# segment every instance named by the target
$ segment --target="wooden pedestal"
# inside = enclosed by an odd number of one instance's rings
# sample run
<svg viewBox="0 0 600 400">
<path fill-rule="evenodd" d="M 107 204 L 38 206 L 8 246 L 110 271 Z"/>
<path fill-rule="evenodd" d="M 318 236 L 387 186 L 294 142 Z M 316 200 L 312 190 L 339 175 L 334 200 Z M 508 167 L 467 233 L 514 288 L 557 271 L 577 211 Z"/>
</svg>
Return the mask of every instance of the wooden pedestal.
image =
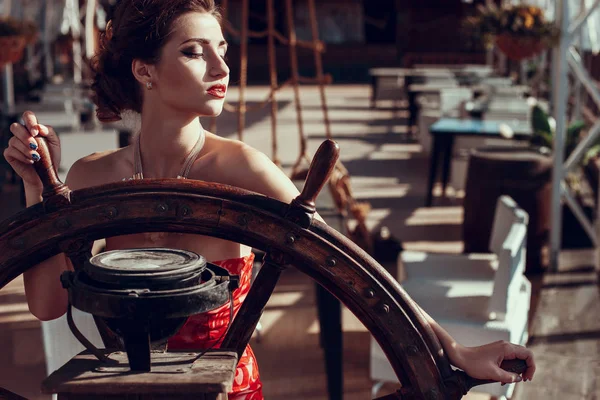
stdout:
<svg viewBox="0 0 600 400">
<path fill-rule="evenodd" d="M 102 399 L 119 400 L 164 400 L 168 399 L 227 400 L 227 393 L 231 391 L 237 363 L 237 353 L 225 351 L 209 351 L 198 359 L 199 352 L 178 352 L 152 353 L 152 372 L 130 372 L 126 353 L 117 351 L 109 355 L 116 362 L 112 364 L 102 363 L 86 350 L 72 359 L 42 382 L 42 392 L 47 394 L 58 393 L 58 400 L 98 400 Z"/>
</svg>

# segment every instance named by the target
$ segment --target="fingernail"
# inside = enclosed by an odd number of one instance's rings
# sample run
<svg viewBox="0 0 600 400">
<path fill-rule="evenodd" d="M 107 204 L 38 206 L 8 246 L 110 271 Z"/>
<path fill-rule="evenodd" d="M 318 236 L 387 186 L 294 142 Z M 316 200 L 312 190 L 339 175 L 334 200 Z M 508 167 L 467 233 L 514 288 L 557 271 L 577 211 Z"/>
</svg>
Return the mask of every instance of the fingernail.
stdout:
<svg viewBox="0 0 600 400">
<path fill-rule="evenodd" d="M 38 128 L 36 127 L 32 128 L 31 131 L 32 135 L 34 135 L 34 136 L 38 134 L 39 132 Z"/>
<path fill-rule="evenodd" d="M 516 382 L 520 382 L 524 379 L 520 376 L 517 376 L 516 378 Z"/>
<path fill-rule="evenodd" d="M 39 155 L 34 153 L 33 155 L 32 153 L 32 158 L 34 161 L 38 161 L 40 160 L 40 156 Z"/>
<path fill-rule="evenodd" d="M 33 143 L 29 143 L 29 145 L 30 149 L 35 150 L 38 148 L 37 144 Z"/>
</svg>

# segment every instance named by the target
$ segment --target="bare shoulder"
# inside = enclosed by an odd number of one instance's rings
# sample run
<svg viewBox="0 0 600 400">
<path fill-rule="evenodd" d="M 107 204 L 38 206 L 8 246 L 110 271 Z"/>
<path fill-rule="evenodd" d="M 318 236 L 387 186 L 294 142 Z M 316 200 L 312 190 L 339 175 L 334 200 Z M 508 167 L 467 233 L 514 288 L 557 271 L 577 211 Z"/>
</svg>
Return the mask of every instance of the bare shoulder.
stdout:
<svg viewBox="0 0 600 400">
<path fill-rule="evenodd" d="M 102 185 L 119 181 L 126 176 L 131 167 L 130 155 L 131 151 L 129 147 L 116 149 L 93 153 L 78 160 L 71 167 L 67 175 L 66 184 L 73 190 Z"/>
<path fill-rule="evenodd" d="M 296 187 L 278 166 L 273 163 L 269 157 L 262 152 L 240 141 L 222 138 L 210 133 L 207 137 L 207 144 L 209 144 L 212 161 L 215 171 L 214 175 L 218 182 L 239 187 L 269 196 L 288 203 L 299 194 Z"/>
</svg>

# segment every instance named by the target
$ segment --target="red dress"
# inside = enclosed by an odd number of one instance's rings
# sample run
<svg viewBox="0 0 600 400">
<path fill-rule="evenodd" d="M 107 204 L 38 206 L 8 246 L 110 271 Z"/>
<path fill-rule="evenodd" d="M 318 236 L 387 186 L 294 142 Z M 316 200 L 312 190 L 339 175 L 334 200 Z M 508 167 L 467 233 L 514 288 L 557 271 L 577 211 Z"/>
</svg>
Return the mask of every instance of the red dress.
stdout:
<svg viewBox="0 0 600 400">
<path fill-rule="evenodd" d="M 191 316 L 177 334 L 170 338 L 168 342 L 168 349 L 206 349 L 214 345 L 218 348 L 228 326 L 230 314 L 230 307 L 229 303 L 209 312 Z M 229 395 L 229 400 L 263 400 L 262 389 L 262 384 L 260 380 L 257 363 L 252 349 L 248 346 L 242 356 L 236 370 L 232 391 Z M 244 257 L 214 262 L 213 263 L 228 270 L 232 274 L 240 275 L 240 287 L 233 292 L 234 308 L 235 315 L 246 297 L 250 288 L 254 256 L 252 252 L 250 255 Z"/>
</svg>

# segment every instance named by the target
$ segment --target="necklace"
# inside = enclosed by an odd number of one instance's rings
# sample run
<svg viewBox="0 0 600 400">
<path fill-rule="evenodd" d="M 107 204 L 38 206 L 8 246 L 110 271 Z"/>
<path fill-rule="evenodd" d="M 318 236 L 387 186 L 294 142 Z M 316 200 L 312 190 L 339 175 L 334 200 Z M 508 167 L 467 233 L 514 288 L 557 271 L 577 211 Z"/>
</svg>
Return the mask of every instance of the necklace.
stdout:
<svg viewBox="0 0 600 400">
<path fill-rule="evenodd" d="M 177 179 L 187 179 L 192 166 L 204 145 L 206 133 L 202 131 L 195 145 L 187 156 L 180 172 L 177 177 Z M 134 144 L 134 175 L 128 180 L 133 180 L 144 179 L 143 174 L 143 170 L 141 157 L 140 134 L 138 134 Z M 147 232 L 142 234 L 151 242 L 155 243 L 165 238 L 170 234 L 166 232 Z M 181 236 L 181 233 L 170 233 L 171 236 Z"/>
<path fill-rule="evenodd" d="M 204 145 L 206 136 L 204 131 L 202 131 L 196 143 L 186 158 L 178 176 L 177 174 L 177 179 L 186 179 L 188 176 L 192 166 Z M 143 174 L 143 169 L 141 157 L 141 149 L 140 140 L 141 134 L 138 134 L 134 144 L 134 174 L 130 179 L 144 179 Z"/>
</svg>

